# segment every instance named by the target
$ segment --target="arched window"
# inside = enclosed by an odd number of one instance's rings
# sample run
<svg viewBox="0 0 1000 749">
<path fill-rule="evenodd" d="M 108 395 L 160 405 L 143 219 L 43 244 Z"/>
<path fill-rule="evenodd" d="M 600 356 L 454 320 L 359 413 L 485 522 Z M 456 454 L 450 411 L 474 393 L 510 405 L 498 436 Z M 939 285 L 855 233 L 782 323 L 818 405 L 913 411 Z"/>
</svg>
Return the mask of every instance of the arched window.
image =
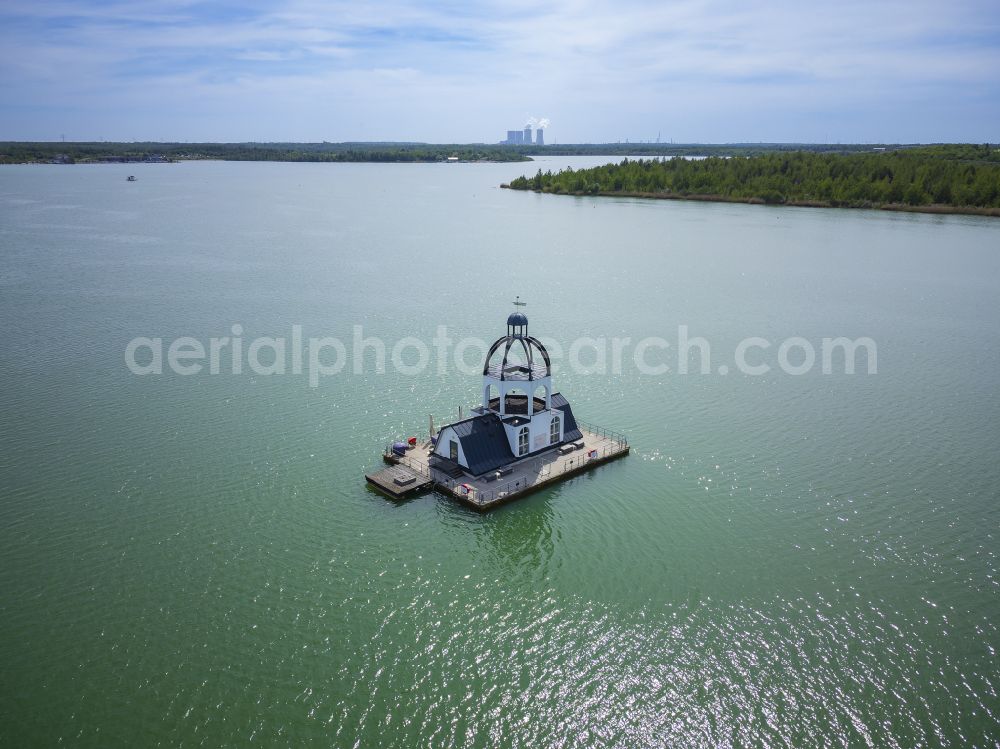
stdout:
<svg viewBox="0 0 1000 749">
<path fill-rule="evenodd" d="M 529 431 L 528 427 L 523 427 L 518 433 L 518 457 L 527 454 L 529 446 Z"/>
<path fill-rule="evenodd" d="M 553 414 L 550 424 L 550 444 L 554 444 L 560 441 L 560 432 L 561 420 L 559 414 Z"/>
</svg>

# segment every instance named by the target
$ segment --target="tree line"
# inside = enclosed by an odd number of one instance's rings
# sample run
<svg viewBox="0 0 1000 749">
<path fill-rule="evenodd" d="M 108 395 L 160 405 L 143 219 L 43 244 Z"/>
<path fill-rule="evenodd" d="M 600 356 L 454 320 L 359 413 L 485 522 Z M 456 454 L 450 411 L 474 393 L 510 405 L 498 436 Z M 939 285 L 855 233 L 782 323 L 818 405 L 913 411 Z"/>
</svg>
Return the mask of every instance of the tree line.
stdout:
<svg viewBox="0 0 1000 749">
<path fill-rule="evenodd" d="M 513 189 L 581 195 L 594 194 L 713 199 L 774 204 L 797 204 L 845 207 L 930 206 L 991 209 L 1000 207 L 1000 147 L 988 145 L 946 145 L 850 153 L 778 152 L 732 157 L 630 159 L 589 169 L 539 172 L 533 177 L 521 176 L 508 185 Z"/>
<path fill-rule="evenodd" d="M 446 145 L 411 143 L 185 143 L 7 142 L 0 144 L 0 163 L 96 163 L 112 161 L 141 161 L 159 157 L 169 160 L 206 159 L 241 161 L 344 162 L 443 162 L 453 157 L 463 161 L 530 161 L 529 157 L 518 151 L 503 147 L 472 144 Z"/>
<path fill-rule="evenodd" d="M 746 156 L 777 152 L 808 151 L 822 153 L 835 153 L 870 152 L 873 148 L 898 149 L 915 147 L 897 144 L 814 144 L 792 143 L 732 143 L 722 144 L 625 142 L 598 144 L 548 144 L 544 145 L 530 144 L 504 146 L 528 155 L 647 156 L 667 157 L 676 156 L 729 156 L 742 155 Z"/>
</svg>

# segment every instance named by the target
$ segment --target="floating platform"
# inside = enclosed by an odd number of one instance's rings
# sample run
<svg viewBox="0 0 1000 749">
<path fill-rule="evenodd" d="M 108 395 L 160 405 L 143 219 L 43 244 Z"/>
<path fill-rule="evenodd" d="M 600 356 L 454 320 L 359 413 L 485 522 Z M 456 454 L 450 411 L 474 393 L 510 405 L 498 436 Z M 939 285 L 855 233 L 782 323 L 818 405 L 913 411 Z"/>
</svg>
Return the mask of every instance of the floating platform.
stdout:
<svg viewBox="0 0 1000 749">
<path fill-rule="evenodd" d="M 416 437 L 386 446 L 382 459 L 392 467 L 366 476 L 368 482 L 393 497 L 402 497 L 431 487 L 478 510 L 487 510 L 628 454 L 630 449 L 626 435 L 577 420 L 567 399 L 553 388 L 550 356 L 542 343 L 528 333 L 528 318 L 519 308 L 525 305 L 518 297 L 507 320 L 507 334 L 497 339 L 488 350 L 483 367 L 483 405 L 472 409 L 473 416 L 463 420 L 460 407 L 458 421 L 442 426 L 436 438 L 431 417 L 428 440 L 419 445 Z"/>
<path fill-rule="evenodd" d="M 433 483 L 430 478 L 401 464 L 396 463 L 378 471 L 366 474 L 366 480 L 379 490 L 393 498 L 401 498 L 426 491 L 432 487 Z"/>
<path fill-rule="evenodd" d="M 583 438 L 571 444 L 565 444 L 516 460 L 496 471 L 478 477 L 455 470 L 457 466 L 432 459 L 433 444 L 428 440 L 407 450 L 404 455 L 396 455 L 389 445 L 382 456 L 388 468 L 365 475 L 368 482 L 392 498 L 408 497 L 430 490 L 435 490 L 478 510 L 485 511 L 630 454 L 630 446 L 624 435 L 578 421 L 578 425 Z M 413 482 L 400 485 L 397 480 L 407 481 L 412 478 Z"/>
</svg>

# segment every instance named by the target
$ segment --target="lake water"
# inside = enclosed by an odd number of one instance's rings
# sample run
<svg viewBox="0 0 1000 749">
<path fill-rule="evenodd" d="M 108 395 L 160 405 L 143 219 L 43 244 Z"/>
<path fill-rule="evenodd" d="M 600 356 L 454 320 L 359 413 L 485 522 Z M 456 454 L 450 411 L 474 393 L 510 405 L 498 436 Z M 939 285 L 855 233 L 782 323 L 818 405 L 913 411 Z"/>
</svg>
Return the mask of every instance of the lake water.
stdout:
<svg viewBox="0 0 1000 749">
<path fill-rule="evenodd" d="M 545 196 L 496 188 L 538 164 L 344 165 L 201 162 L 170 165 L 22 166 L 0 168 L 0 744 L 15 746 L 748 746 L 994 746 L 1000 739 L 1000 543 L 1000 221 L 974 217 Z M 374 371 L 375 353 L 310 387 L 307 374 L 235 374 L 224 358 L 220 373 L 133 375 L 124 352 L 136 336 L 208 341 L 242 325 L 244 346 L 259 336 L 336 337 L 351 354 L 354 325 L 392 345 L 411 335 L 429 343 L 442 324 L 452 339 L 500 337 L 515 294 L 526 300 L 532 332 L 570 345 L 577 338 L 663 337 L 672 347 L 648 356 L 671 365 L 667 374 L 643 374 L 627 352 L 621 372 L 587 373 L 565 361 L 554 379 L 581 418 L 628 433 L 631 456 L 482 516 L 434 494 L 394 503 L 368 490 L 363 479 L 388 439 L 426 433 L 428 413 L 442 423 L 479 398 L 479 377 L 433 365 L 416 374 Z M 821 340 L 868 337 L 877 344 L 877 374 L 820 372 Z M 677 372 L 679 325 L 711 345 L 709 374 Z M 777 348 L 792 336 L 814 345 L 818 364 L 803 376 L 780 370 Z M 759 377 L 738 372 L 733 351 L 750 336 L 773 343 L 746 356 L 772 369 Z M 606 159 L 550 158 L 542 168 L 603 163 Z"/>
</svg>

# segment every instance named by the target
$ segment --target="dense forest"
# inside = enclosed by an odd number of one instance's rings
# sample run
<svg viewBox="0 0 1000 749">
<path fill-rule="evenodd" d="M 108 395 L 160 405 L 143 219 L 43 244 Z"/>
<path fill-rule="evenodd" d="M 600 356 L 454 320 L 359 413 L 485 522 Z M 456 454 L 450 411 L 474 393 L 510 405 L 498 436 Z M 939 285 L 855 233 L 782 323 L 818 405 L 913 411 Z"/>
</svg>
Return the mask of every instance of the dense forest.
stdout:
<svg viewBox="0 0 1000 749">
<path fill-rule="evenodd" d="M 342 162 L 442 162 L 454 157 L 464 161 L 530 161 L 529 157 L 521 151 L 504 146 L 479 144 L 447 145 L 412 143 L 120 143 L 0 142 L 0 163 L 82 163 L 160 161 L 207 159 L 239 161 Z"/>
<path fill-rule="evenodd" d="M 613 195 L 842 207 L 890 208 L 1000 214 L 1000 148 L 990 145 L 943 145 L 893 150 L 851 153 L 775 152 L 751 156 L 622 160 L 623 162 L 577 171 L 570 169 L 520 177 L 511 182 L 509 188 L 553 193 Z"/>
<path fill-rule="evenodd" d="M 911 147 L 897 144 L 817 144 L 773 143 L 684 144 L 644 142 L 640 143 L 619 142 L 615 143 L 593 144 L 516 145 L 507 147 L 516 149 L 529 156 L 542 155 L 646 156 L 668 157 L 677 156 L 748 156 L 776 152 L 803 151 L 823 153 L 847 153 L 861 151 L 869 152 L 876 147 L 893 149 Z"/>
</svg>

